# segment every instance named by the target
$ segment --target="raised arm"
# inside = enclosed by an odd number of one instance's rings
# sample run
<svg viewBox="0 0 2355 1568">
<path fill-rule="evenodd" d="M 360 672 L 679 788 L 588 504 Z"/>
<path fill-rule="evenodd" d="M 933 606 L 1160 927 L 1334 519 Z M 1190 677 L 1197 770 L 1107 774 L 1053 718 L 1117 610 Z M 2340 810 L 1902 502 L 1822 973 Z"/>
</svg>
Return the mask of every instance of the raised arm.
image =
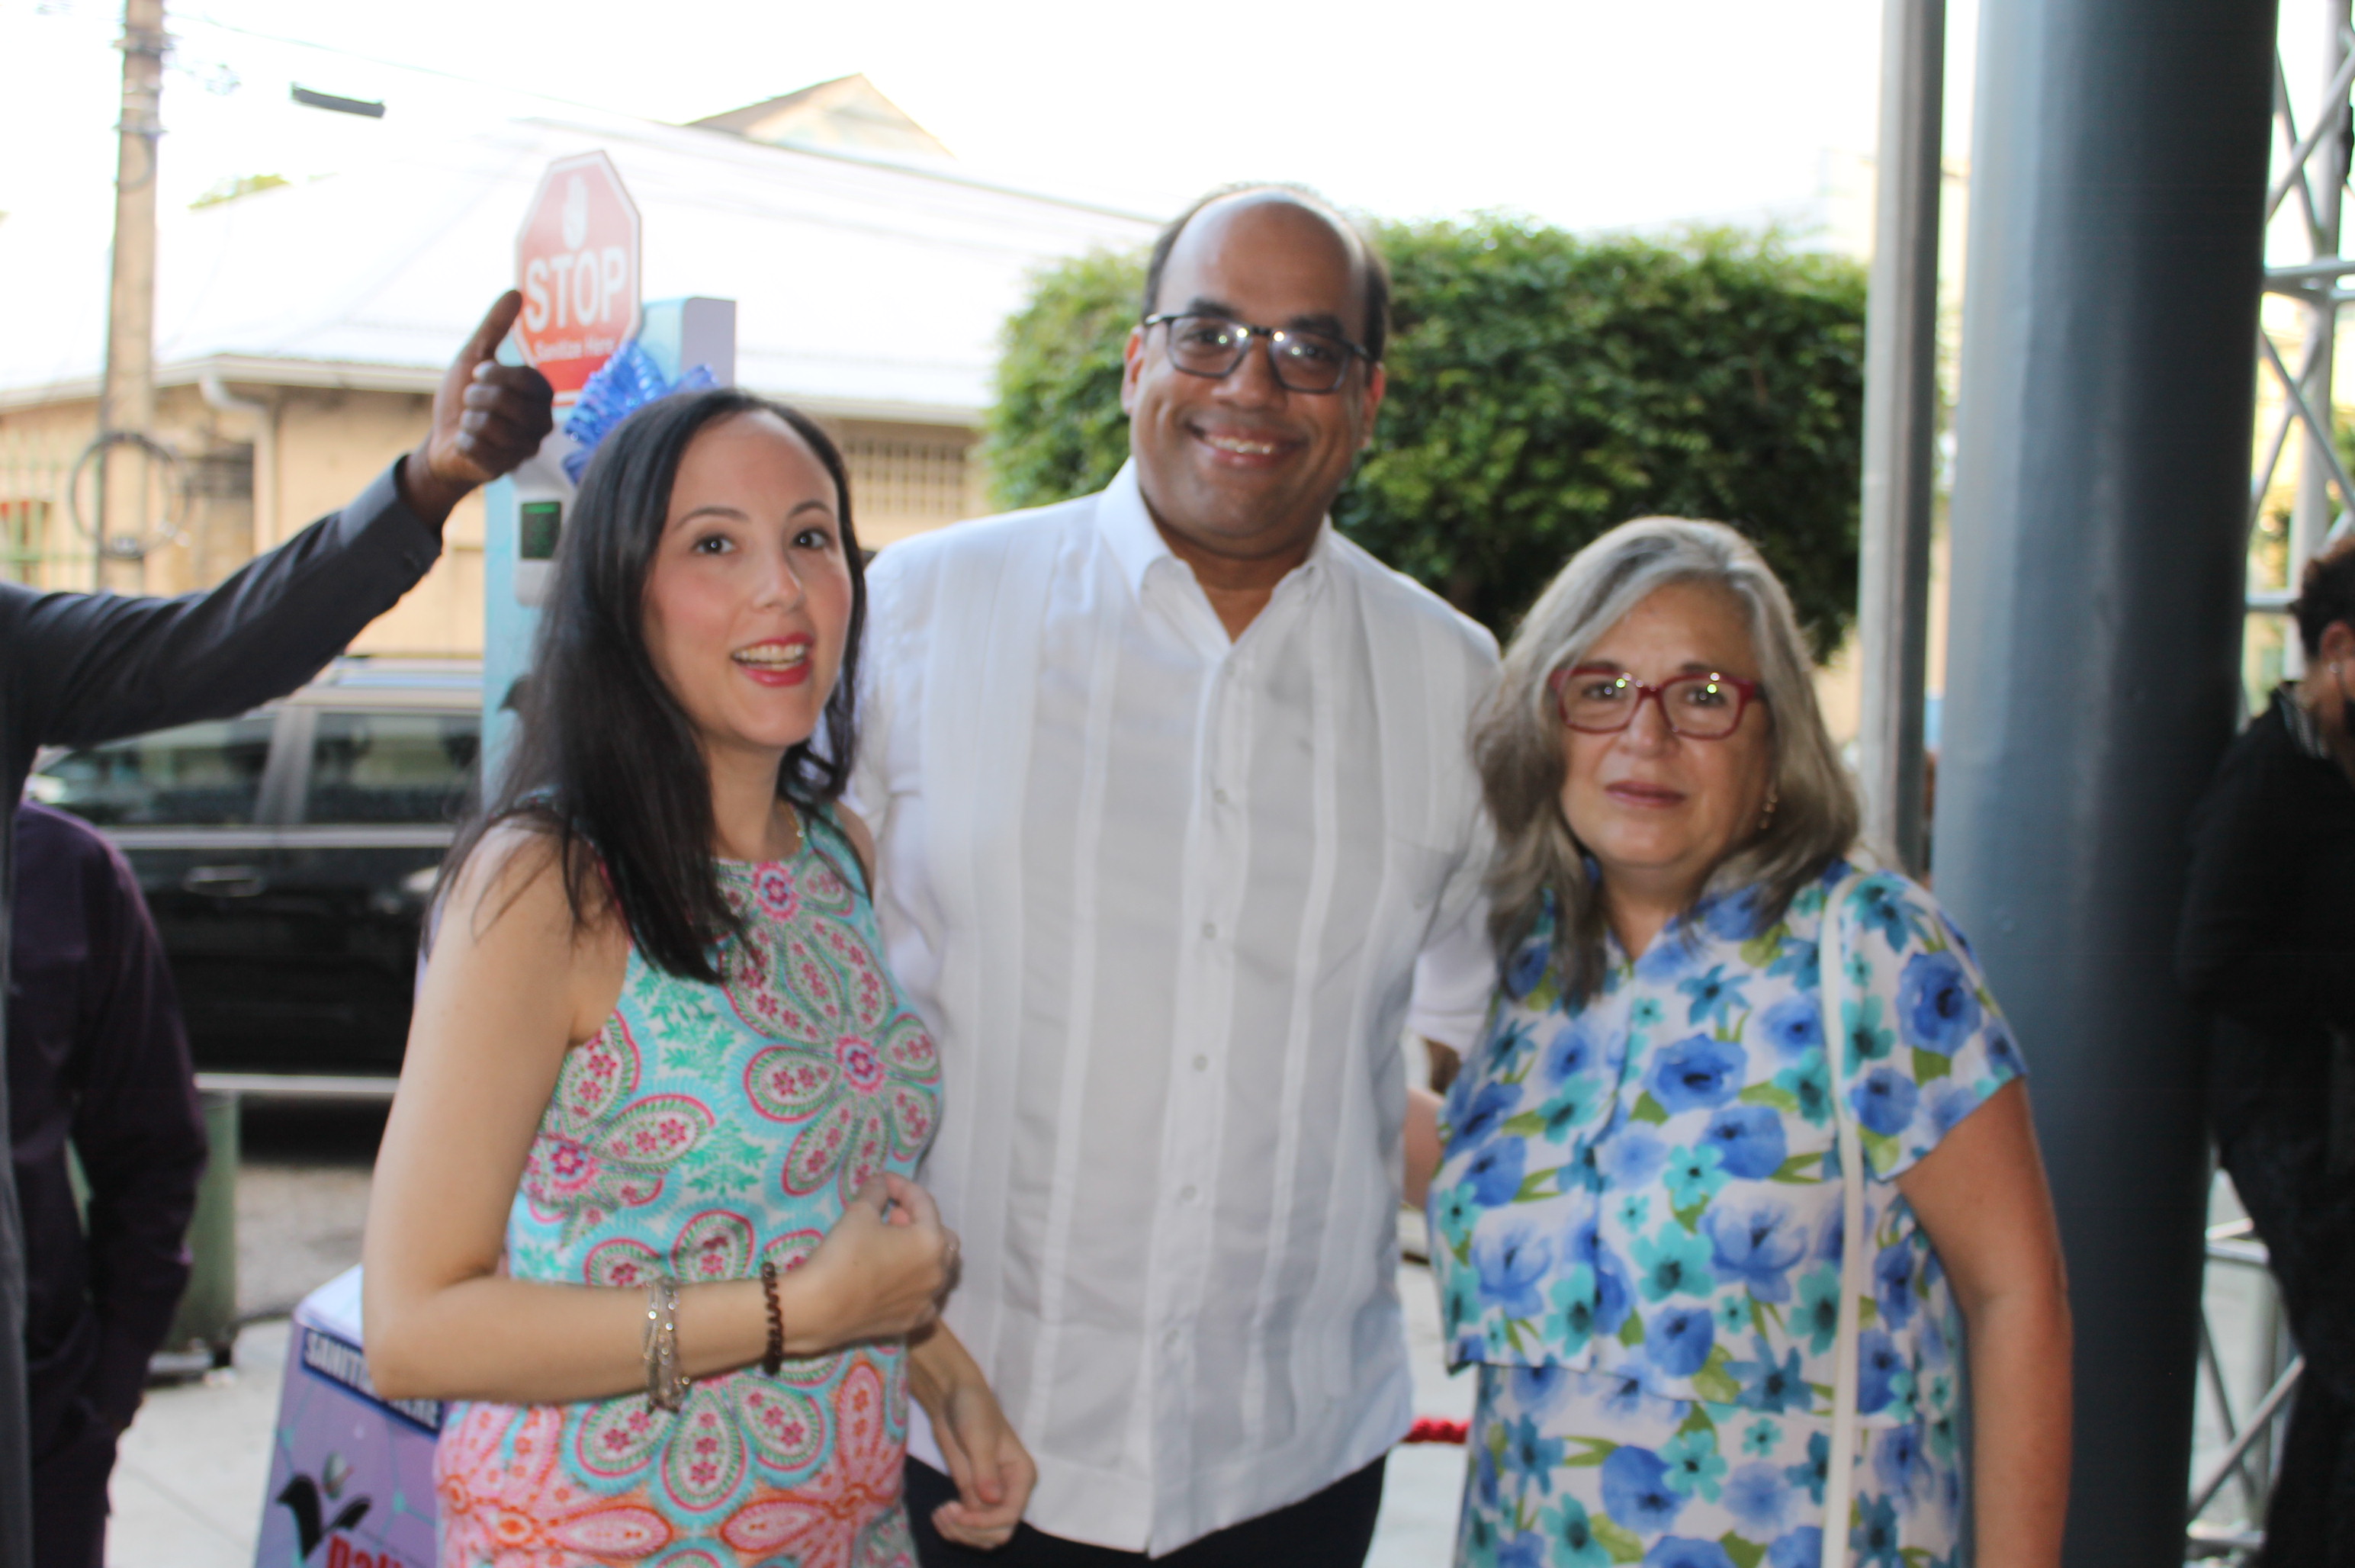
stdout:
<svg viewBox="0 0 2355 1568">
<path fill-rule="evenodd" d="M 537 370 L 497 364 L 494 357 L 521 305 L 518 294 L 502 294 L 452 366 L 438 391 L 428 436 L 353 501 L 206 592 L 170 599 L 34 592 L 5 585 L 14 634 L 0 663 L 27 744 L 87 744 L 164 725 L 235 714 L 302 684 L 415 584 L 438 555 L 442 527 L 459 498 L 531 456 L 552 426 L 551 392 Z"/>
</svg>

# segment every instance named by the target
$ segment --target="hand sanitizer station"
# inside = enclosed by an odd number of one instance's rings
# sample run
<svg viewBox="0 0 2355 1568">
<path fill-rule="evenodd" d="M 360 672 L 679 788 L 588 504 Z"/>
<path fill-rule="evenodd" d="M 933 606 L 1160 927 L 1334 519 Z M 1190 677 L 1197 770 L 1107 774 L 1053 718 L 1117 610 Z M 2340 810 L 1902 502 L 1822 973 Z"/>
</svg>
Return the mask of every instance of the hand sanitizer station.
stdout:
<svg viewBox="0 0 2355 1568">
<path fill-rule="evenodd" d="M 564 461 L 579 450 L 566 429 L 569 411 L 559 402 L 557 429 L 534 459 L 485 490 L 485 628 L 483 667 L 483 778 L 496 780 L 512 742 L 519 681 L 525 679 L 558 542 L 572 507 L 575 491 Z M 635 343 L 666 386 L 703 383 L 702 369 L 716 386 L 734 384 L 736 302 L 691 297 L 649 303 Z"/>
<path fill-rule="evenodd" d="M 486 487 L 482 777 L 492 787 L 513 748 L 516 700 L 528 675 L 539 614 L 575 493 L 570 469 L 583 470 L 581 437 L 592 440 L 634 407 L 672 390 L 734 382 L 735 302 L 689 297 L 639 305 L 636 213 L 602 153 L 559 160 L 548 170 L 518 240 L 518 272 L 527 309 L 501 357 L 538 365 L 557 388 L 557 430 L 517 473 Z M 433 1568 L 437 1559 L 434 1452 L 446 1408 L 437 1401 L 386 1401 L 373 1389 L 363 1348 L 361 1270 L 356 1266 L 312 1293 L 295 1308 L 256 1552 L 255 1568 Z"/>
</svg>

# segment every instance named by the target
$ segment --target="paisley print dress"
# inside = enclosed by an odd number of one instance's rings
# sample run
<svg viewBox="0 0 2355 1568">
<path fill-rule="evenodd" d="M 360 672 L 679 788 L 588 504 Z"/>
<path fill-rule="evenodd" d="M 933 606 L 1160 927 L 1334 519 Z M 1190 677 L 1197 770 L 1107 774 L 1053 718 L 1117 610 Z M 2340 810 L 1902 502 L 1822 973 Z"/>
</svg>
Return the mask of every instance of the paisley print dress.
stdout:
<svg viewBox="0 0 2355 1568">
<path fill-rule="evenodd" d="M 939 1064 L 935 1046 L 888 970 L 855 854 L 829 819 L 805 815 L 805 846 L 789 862 L 719 865 L 723 889 L 746 933 L 719 953 L 720 986 L 679 979 L 631 955 L 619 1005 L 600 1035 L 570 1052 L 536 1135 L 507 1224 L 506 1269 L 517 1279 L 638 1289 L 665 1271 L 687 1283 L 754 1277 L 765 1258 L 788 1270 L 808 1258 L 857 1189 L 881 1170 L 911 1175 L 939 1123 Z M 560 1568 L 622 1563 L 677 1568 L 912 1568 L 913 1553 L 899 1494 L 908 1416 L 903 1347 L 888 1343 L 788 1361 L 773 1380 L 755 1367 L 697 1382 L 679 1413 L 651 1412 L 643 1394 L 559 1405 L 457 1404 L 447 1413 L 436 1464 L 442 1568 Z"/>
</svg>

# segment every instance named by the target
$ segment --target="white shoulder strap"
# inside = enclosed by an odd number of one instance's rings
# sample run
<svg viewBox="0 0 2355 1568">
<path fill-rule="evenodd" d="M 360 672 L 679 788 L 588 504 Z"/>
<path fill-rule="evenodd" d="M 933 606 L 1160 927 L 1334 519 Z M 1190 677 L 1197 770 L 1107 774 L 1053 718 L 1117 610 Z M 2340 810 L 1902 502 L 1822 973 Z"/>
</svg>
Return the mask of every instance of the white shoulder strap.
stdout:
<svg viewBox="0 0 2355 1568">
<path fill-rule="evenodd" d="M 1870 1245 L 1865 1232 L 1865 1165 L 1856 1122 L 1847 1096 L 1845 1029 L 1841 1006 L 1848 985 L 1845 942 L 1839 919 L 1845 904 L 1861 880 L 1860 872 L 1849 871 L 1828 893 L 1818 943 L 1822 1029 L 1842 1184 L 1841 1276 L 1834 1367 L 1833 1404 L 1821 1562 L 1822 1568 L 1848 1568 L 1855 1455 L 1859 1441 L 1860 1307 L 1868 1277 Z"/>
</svg>

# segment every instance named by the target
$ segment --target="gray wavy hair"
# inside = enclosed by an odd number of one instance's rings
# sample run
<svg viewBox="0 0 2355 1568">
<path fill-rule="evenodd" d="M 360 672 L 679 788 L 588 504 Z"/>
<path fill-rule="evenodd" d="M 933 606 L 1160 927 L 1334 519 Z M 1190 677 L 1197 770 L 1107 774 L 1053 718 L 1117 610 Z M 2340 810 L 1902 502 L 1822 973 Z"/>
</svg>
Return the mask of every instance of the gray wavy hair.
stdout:
<svg viewBox="0 0 2355 1568">
<path fill-rule="evenodd" d="M 1723 523 L 1657 516 L 1626 522 L 1588 544 L 1565 565 L 1526 615 L 1504 655 L 1498 685 L 1475 724 L 1473 752 L 1499 843 L 1489 875 L 1491 935 L 1500 955 L 1508 955 L 1535 929 L 1548 891 L 1557 900 L 1555 956 L 1567 996 L 1589 997 L 1604 977 L 1605 922 L 1596 880 L 1560 805 L 1565 773 L 1562 730 L 1547 681 L 1555 671 L 1574 666 L 1600 636 L 1655 591 L 1674 582 L 1702 582 L 1726 590 L 1744 609 L 1772 731 L 1772 784 L 1778 801 L 1766 829 L 1732 851 L 1712 871 L 1703 894 L 1754 888 L 1763 930 L 1779 920 L 1796 893 L 1855 843 L 1861 816 L 1856 788 L 1826 729 L 1810 680 L 1810 663 L 1786 591 L 1753 547 Z"/>
</svg>

